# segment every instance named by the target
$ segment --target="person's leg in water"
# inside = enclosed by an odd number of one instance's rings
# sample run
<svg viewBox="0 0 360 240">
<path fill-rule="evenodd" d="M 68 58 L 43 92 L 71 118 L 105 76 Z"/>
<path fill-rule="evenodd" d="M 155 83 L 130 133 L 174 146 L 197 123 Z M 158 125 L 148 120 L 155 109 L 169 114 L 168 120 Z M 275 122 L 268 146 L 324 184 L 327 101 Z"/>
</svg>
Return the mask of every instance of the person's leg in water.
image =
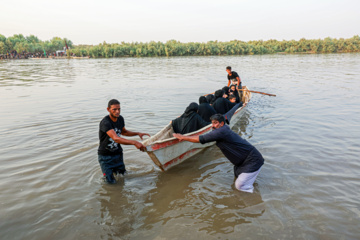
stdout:
<svg viewBox="0 0 360 240">
<path fill-rule="evenodd" d="M 261 169 L 260 167 L 260 169 L 254 172 L 250 173 L 241 173 L 237 178 L 235 182 L 235 187 L 239 190 L 241 191 L 253 193 L 254 188 L 253 185 Z"/>
<path fill-rule="evenodd" d="M 114 175 L 115 174 L 120 174 L 124 175 L 125 172 L 126 174 L 126 170 L 125 165 L 123 161 L 123 154 L 122 152 L 119 156 L 118 154 L 114 160 L 115 165 L 116 163 L 116 167 L 113 168 Z"/>
<path fill-rule="evenodd" d="M 98 160 L 102 171 L 106 182 L 112 184 L 116 183 L 113 172 L 113 160 L 114 156 L 108 156 L 98 155 Z"/>
</svg>

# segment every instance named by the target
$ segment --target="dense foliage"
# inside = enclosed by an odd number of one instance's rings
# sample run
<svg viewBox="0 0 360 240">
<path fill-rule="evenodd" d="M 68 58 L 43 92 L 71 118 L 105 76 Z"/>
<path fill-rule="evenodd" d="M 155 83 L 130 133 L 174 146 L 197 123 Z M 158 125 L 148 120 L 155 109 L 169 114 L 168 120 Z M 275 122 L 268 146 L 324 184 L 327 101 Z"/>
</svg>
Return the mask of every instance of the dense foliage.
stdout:
<svg viewBox="0 0 360 240">
<path fill-rule="evenodd" d="M 74 46 L 70 40 L 64 39 L 58 37 L 54 37 L 48 41 L 43 41 L 39 40 L 36 36 L 32 35 L 25 37 L 21 34 L 15 35 L 7 38 L 0 34 L 0 54 L 5 54 L 14 50 L 15 50 L 19 53 L 25 52 L 27 53 L 44 52 L 44 50 L 47 52 L 54 52 L 58 50 L 62 50 L 65 45 L 65 40 L 69 48 Z"/>
<path fill-rule="evenodd" d="M 310 40 L 305 39 L 285 41 L 272 40 L 264 41 L 263 40 L 246 42 L 237 40 L 227 42 L 211 41 L 204 43 L 194 42 L 184 43 L 173 40 L 167 41 L 166 43 L 153 41 L 146 43 L 139 42 L 127 43 L 123 42 L 119 43 L 109 44 L 105 42 L 97 45 L 81 45 L 73 46 L 71 41 L 65 39 L 69 47 L 71 47 L 71 53 L 77 56 L 89 56 L 95 58 L 103 57 L 107 58 L 114 57 L 142 57 L 165 56 L 199 56 L 222 55 L 244 55 L 261 54 L 284 53 L 331 53 L 354 52 L 360 52 L 360 38 L 358 35 L 351 38 L 345 39 L 341 38 L 339 39 L 330 38 Z M 20 34 L 7 38 L 0 34 L 0 53 L 5 53 L 14 49 L 18 52 L 32 52 L 41 51 L 52 52 L 63 49 L 65 43 L 63 38 L 55 37 L 49 41 L 42 41 L 32 35 L 25 37 Z"/>
</svg>

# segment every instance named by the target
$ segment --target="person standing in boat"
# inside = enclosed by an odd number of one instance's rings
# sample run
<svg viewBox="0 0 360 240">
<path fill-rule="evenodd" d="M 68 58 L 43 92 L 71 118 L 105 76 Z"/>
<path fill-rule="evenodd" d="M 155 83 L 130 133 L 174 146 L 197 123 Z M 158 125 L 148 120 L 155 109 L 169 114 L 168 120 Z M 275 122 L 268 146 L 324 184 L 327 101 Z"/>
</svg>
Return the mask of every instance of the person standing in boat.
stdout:
<svg viewBox="0 0 360 240">
<path fill-rule="evenodd" d="M 259 173 L 261 168 L 264 163 L 264 159 L 259 151 L 247 141 L 231 130 L 229 126 L 225 124 L 225 117 L 221 114 L 216 114 L 211 117 L 213 131 L 206 134 L 198 136 L 186 136 L 179 134 L 173 134 L 174 137 L 185 141 L 204 144 L 210 142 L 216 141 L 216 144 L 225 156 L 234 166 L 234 173 L 236 178 L 235 182 L 235 186 L 238 190 L 252 193 L 254 188 L 253 185 Z"/>
<path fill-rule="evenodd" d="M 125 128 L 125 123 L 124 119 L 120 114 L 120 103 L 117 99 L 111 99 L 108 103 L 107 111 L 110 113 L 101 120 L 99 127 L 99 138 L 100 142 L 98 150 L 98 160 L 106 182 L 111 184 L 116 183 L 114 176 L 114 174 L 123 174 L 126 172 L 125 165 L 123 161 L 123 150 L 120 144 L 129 145 L 134 145 L 138 150 L 144 151 L 145 147 L 142 143 L 133 140 L 129 140 L 121 137 L 121 135 L 128 136 L 134 136 L 138 135 L 142 140 L 144 135 L 151 136 L 146 133 L 134 132 L 130 131 Z"/>
<path fill-rule="evenodd" d="M 226 70 L 228 74 L 227 76 L 228 80 L 228 85 L 227 85 L 228 87 L 232 84 L 236 86 L 236 89 L 240 89 L 242 88 L 241 84 L 241 80 L 240 77 L 237 72 L 233 71 L 230 70 L 232 70 L 231 66 L 227 66 L 226 69 Z"/>
</svg>

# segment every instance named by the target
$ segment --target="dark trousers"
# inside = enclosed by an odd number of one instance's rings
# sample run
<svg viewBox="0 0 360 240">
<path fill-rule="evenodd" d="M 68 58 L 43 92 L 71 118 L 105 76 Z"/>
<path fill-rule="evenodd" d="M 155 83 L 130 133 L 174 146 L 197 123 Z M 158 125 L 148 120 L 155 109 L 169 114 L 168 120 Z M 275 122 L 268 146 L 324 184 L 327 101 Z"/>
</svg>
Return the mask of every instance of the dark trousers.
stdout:
<svg viewBox="0 0 360 240">
<path fill-rule="evenodd" d="M 98 160 L 102 171 L 105 177 L 108 182 L 112 182 L 114 178 L 113 174 L 115 173 L 123 174 L 126 172 L 125 165 L 123 161 L 123 153 L 121 153 L 117 155 L 108 155 L 106 156 L 102 155 L 98 155 Z"/>
</svg>

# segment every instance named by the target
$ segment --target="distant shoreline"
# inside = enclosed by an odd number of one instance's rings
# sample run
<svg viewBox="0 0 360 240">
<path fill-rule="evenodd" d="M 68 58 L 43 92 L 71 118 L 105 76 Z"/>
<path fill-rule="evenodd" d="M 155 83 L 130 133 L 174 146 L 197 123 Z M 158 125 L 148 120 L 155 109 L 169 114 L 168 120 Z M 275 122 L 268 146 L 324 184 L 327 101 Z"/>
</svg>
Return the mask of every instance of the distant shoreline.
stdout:
<svg viewBox="0 0 360 240">
<path fill-rule="evenodd" d="M 54 56 L 59 50 L 66 51 L 66 55 L 73 57 L 107 58 L 130 57 L 159 57 L 182 56 L 227 56 L 250 55 L 279 54 L 310 54 L 333 53 L 349 53 L 360 52 L 360 39 L 359 35 L 347 39 L 341 38 L 337 39 L 333 38 L 317 39 L 308 40 L 303 38 L 297 41 L 293 40 L 282 40 L 284 41 L 273 40 L 261 41 L 263 40 L 243 42 L 245 41 L 235 40 L 226 42 L 210 41 L 205 43 L 199 42 L 192 42 L 184 43 L 175 40 L 171 40 L 164 43 L 152 41 L 147 43 L 139 42 L 126 43 L 124 42 L 111 44 L 104 42 L 97 45 L 73 45 L 72 41 L 64 38 L 55 37 L 48 41 L 42 41 L 33 35 L 26 37 L 20 34 L 7 38 L 0 34 L 0 60 L 3 56 L 14 58 L 19 55 L 43 57 L 48 56 Z"/>
<path fill-rule="evenodd" d="M 94 58 L 89 56 L 85 57 L 40 57 L 42 58 L 37 57 L 31 58 L 32 57 L 26 58 L 10 58 L 6 59 L 4 58 L 0 58 L 0 60 L 46 60 L 67 59 L 100 59 L 121 58 L 139 58 L 139 57 L 129 56 L 109 57 L 98 57 Z M 359 53 L 360 51 L 355 51 L 357 52 L 343 52 L 325 53 L 305 52 L 288 53 L 284 52 L 280 52 L 268 54 L 261 54 L 264 55 L 312 55 L 319 54 L 317 55 L 332 54 L 344 54 Z M 261 55 L 259 54 L 246 55 L 242 54 L 243 55 L 205 55 L 207 56 L 202 55 L 182 56 L 168 56 L 170 57 L 164 56 L 152 56 L 140 57 L 142 58 L 161 58 L 182 57 L 209 57 L 218 56 L 222 57 L 231 56 L 244 56 Z"/>
</svg>

